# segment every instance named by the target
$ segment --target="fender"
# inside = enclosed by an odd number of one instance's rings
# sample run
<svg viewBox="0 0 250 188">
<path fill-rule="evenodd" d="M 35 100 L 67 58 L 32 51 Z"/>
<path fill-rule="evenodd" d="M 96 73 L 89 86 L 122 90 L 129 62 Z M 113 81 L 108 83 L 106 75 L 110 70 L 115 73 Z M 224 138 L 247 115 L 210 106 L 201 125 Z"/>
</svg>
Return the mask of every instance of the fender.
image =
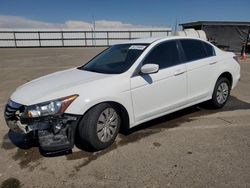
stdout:
<svg viewBox="0 0 250 188">
<path fill-rule="evenodd" d="M 84 99 L 84 100 L 76 101 L 76 103 L 81 105 L 81 108 L 75 107 L 77 108 L 75 108 L 73 104 L 66 110 L 66 113 L 72 114 L 83 115 L 90 109 L 94 106 L 105 102 L 114 102 L 119 104 L 123 106 L 127 112 L 129 117 L 130 127 L 135 123 L 134 118 L 132 103 L 130 95 L 130 91 L 128 91 L 123 93 L 123 99 L 118 97 L 112 96 L 114 97 L 107 97 L 99 98 L 95 100 Z M 76 111 L 74 109 L 77 109 L 78 108 L 79 109 Z"/>
</svg>

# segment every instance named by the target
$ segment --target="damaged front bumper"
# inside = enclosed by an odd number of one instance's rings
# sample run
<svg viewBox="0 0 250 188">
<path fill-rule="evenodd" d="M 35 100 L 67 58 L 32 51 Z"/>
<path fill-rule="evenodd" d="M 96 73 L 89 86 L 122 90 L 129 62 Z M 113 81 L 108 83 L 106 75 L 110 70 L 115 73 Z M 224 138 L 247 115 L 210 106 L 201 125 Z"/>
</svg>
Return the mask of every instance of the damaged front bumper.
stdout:
<svg viewBox="0 0 250 188">
<path fill-rule="evenodd" d="M 48 152 L 57 152 L 64 151 L 72 149 L 74 145 L 75 131 L 79 120 L 81 116 L 77 115 L 67 114 L 60 114 L 43 117 L 35 118 L 28 118 L 23 115 L 24 111 L 26 107 L 23 105 L 14 102 L 10 100 L 6 106 L 4 115 L 7 124 L 9 128 L 13 131 L 17 133 L 28 135 L 32 134 L 32 137 L 37 139 L 40 147 L 42 151 Z"/>
</svg>

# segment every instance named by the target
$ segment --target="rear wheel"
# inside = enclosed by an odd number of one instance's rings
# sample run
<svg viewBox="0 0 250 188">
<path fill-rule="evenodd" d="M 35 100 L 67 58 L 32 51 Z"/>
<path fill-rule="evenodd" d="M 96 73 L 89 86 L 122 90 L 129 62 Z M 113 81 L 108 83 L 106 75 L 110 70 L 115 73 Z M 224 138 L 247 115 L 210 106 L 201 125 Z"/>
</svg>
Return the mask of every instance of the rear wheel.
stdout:
<svg viewBox="0 0 250 188">
<path fill-rule="evenodd" d="M 216 83 L 213 93 L 212 98 L 209 102 L 209 103 L 211 107 L 216 109 L 221 108 L 225 105 L 229 97 L 230 93 L 230 83 L 228 79 L 223 77 L 220 77 Z"/>
<path fill-rule="evenodd" d="M 80 138 L 84 145 L 87 145 L 89 149 L 96 150 L 100 150 L 106 148 L 111 145 L 114 141 L 119 131 L 121 122 L 120 116 L 117 109 L 114 105 L 107 103 L 103 103 L 94 107 L 87 112 L 84 116 L 79 125 L 79 134 Z"/>
</svg>

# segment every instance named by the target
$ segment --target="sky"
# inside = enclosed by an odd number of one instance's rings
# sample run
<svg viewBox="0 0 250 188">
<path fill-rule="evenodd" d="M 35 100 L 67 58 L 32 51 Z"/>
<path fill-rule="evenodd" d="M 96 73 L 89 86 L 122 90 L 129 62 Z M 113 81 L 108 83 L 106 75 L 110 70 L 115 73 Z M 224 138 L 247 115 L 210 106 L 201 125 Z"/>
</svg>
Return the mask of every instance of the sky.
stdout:
<svg viewBox="0 0 250 188">
<path fill-rule="evenodd" d="M 208 0 L 204 1 L 192 0 L 135 0 L 93 0 L 89 1 L 79 0 L 0 0 L 0 28 L 87 28 L 91 27 L 94 19 L 97 27 L 102 28 L 120 28 L 143 27 L 174 27 L 176 22 L 180 23 L 203 20 L 222 21 L 250 21 L 250 0 Z"/>
</svg>

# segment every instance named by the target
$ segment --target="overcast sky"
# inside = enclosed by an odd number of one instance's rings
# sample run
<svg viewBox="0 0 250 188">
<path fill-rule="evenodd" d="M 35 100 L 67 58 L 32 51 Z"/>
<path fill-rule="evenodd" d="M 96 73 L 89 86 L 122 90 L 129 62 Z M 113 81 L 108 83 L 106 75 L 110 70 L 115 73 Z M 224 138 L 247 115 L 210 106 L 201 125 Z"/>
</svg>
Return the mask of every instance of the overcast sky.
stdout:
<svg viewBox="0 0 250 188">
<path fill-rule="evenodd" d="M 208 20 L 244 21 L 250 21 L 250 0 L 204 0 L 173 0 L 169 1 L 165 0 L 102 0 L 93 0 L 89 1 L 79 0 L 0 0 L 0 28 L 88 28 L 92 27 L 93 17 L 96 21 L 96 26 L 99 28 L 121 28 L 161 26 L 162 27 L 174 27 L 176 20 L 180 23 L 189 21 Z"/>
</svg>

